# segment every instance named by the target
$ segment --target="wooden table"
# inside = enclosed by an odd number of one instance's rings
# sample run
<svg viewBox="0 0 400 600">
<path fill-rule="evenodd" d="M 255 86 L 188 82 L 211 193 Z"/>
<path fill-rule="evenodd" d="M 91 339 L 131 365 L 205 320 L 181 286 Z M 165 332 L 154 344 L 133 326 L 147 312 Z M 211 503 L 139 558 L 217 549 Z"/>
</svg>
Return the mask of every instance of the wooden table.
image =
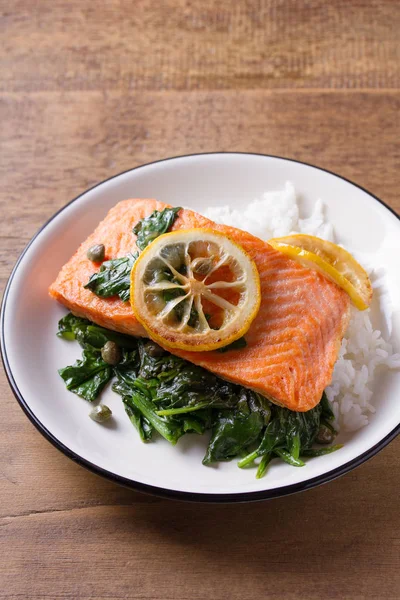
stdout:
<svg viewBox="0 0 400 600">
<path fill-rule="evenodd" d="M 109 176 L 148 161 L 186 153 L 219 150 L 242 150 L 292 157 L 334 170 L 368 188 L 399 212 L 400 3 L 393 0 L 265 0 L 203 0 L 197 3 L 183 0 L 108 0 L 100 3 L 87 0 L 0 0 L 0 117 L 1 229 L 0 276 L 3 285 L 22 248 L 46 219 L 82 190 Z M 53 448 L 41 437 L 23 414 L 2 375 L 0 434 L 0 599 L 32 599 L 249 600 L 255 598 L 306 599 L 337 598 L 400 598 L 399 440 L 394 442 L 367 464 L 336 481 L 303 494 L 251 505 L 195 505 L 163 500 L 126 490 L 84 471 Z"/>
</svg>

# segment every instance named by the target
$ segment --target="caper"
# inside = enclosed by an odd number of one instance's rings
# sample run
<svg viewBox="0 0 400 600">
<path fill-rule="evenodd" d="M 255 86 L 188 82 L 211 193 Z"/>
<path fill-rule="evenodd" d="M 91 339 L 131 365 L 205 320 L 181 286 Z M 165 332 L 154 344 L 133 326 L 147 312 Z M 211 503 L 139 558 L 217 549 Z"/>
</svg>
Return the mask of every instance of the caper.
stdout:
<svg viewBox="0 0 400 600">
<path fill-rule="evenodd" d="M 116 343 L 112 341 L 108 341 L 101 349 L 101 354 L 102 358 L 106 363 L 114 366 L 120 362 L 122 355 L 120 349 Z"/>
<path fill-rule="evenodd" d="M 150 356 L 153 358 L 157 358 L 162 356 L 165 354 L 165 350 L 159 346 L 159 345 L 152 341 L 147 341 L 144 345 L 145 352 Z"/>
<path fill-rule="evenodd" d="M 100 423 L 104 422 L 109 419 L 112 415 L 112 411 L 111 410 L 107 405 L 100 404 L 95 407 L 92 410 L 89 414 L 90 418 L 95 421 Z"/>
<path fill-rule="evenodd" d="M 332 443 L 335 437 L 335 433 L 327 426 L 323 424 L 321 424 L 319 430 L 315 439 L 315 442 L 321 444 L 328 444 Z"/>
<path fill-rule="evenodd" d="M 194 259 L 191 266 L 193 272 L 199 275 L 208 275 L 211 271 L 213 267 L 213 260 L 210 258 L 203 258 L 197 257 L 199 258 Z"/>
<path fill-rule="evenodd" d="M 105 255 L 105 246 L 102 244 L 95 244 L 88 249 L 87 254 L 87 258 L 93 262 L 100 262 L 104 261 Z"/>
</svg>

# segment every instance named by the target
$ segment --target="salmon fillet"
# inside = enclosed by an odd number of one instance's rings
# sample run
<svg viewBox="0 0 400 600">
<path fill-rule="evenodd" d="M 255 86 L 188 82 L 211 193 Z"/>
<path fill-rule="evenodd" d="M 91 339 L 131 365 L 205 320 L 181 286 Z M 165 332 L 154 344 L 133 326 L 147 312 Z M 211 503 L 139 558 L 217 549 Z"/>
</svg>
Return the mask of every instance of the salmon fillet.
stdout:
<svg viewBox="0 0 400 600">
<path fill-rule="evenodd" d="M 242 246 L 255 262 L 260 276 L 262 300 L 259 312 L 245 337 L 247 344 L 246 348 L 225 352 L 190 352 L 172 349 L 172 353 L 203 367 L 221 377 L 256 391 L 278 404 L 296 411 L 308 411 L 320 401 L 324 388 L 330 383 L 333 369 L 349 318 L 349 298 L 345 292 L 316 272 L 303 267 L 272 248 L 269 244 L 244 231 L 215 223 L 191 210 L 181 209 L 172 230 L 205 227 L 225 234 Z M 97 242 L 105 245 L 106 259 L 117 258 L 136 250 L 132 229 L 140 219 L 169 205 L 154 200 L 132 199 L 118 203 L 63 267 L 49 290 L 50 296 L 60 302 L 76 315 L 86 318 L 104 327 L 132 335 L 148 337 L 146 333 L 133 314 L 129 302 L 122 302 L 119 297 L 101 298 L 83 287 L 99 267 L 85 257 L 87 250 Z"/>
</svg>

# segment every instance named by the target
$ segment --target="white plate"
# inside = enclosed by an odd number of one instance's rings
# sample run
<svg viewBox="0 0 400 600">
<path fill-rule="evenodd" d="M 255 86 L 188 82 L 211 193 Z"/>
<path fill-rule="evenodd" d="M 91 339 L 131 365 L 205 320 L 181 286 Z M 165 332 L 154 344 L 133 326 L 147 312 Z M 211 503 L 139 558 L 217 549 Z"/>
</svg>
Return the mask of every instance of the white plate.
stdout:
<svg viewBox="0 0 400 600">
<path fill-rule="evenodd" d="M 66 311 L 48 297 L 47 290 L 60 268 L 113 205 L 129 197 L 147 197 L 200 210 L 206 205 L 229 204 L 239 207 L 266 191 L 282 188 L 287 180 L 292 181 L 300 197 L 304 215 L 319 197 L 328 205 L 328 218 L 333 224 L 340 241 L 358 251 L 376 256 L 387 271 L 387 279 L 394 306 L 400 306 L 400 274 L 397 263 L 400 243 L 400 225 L 398 217 L 369 193 L 339 176 L 309 165 L 276 157 L 235 153 L 217 153 L 174 158 L 143 166 L 114 177 L 85 192 L 62 209 L 41 229 L 24 251 L 12 273 L 4 297 L 2 309 L 2 351 L 5 368 L 12 388 L 23 409 L 42 434 L 73 460 L 95 472 L 136 489 L 189 500 L 236 501 L 270 498 L 306 489 L 335 478 L 367 460 L 396 436 L 400 428 L 400 372 L 387 372 L 376 382 L 374 402 L 378 410 L 368 426 L 346 437 L 344 448 L 335 453 L 309 461 L 305 467 L 297 469 L 275 460 L 265 478 L 256 481 L 254 469 L 239 470 L 235 461 L 219 464 L 216 468 L 201 466 L 207 440 L 197 436 L 185 436 L 174 448 L 162 439 L 147 445 L 142 443 L 124 412 L 120 397 L 108 390 L 104 399 L 115 415 L 114 426 L 100 426 L 88 418 L 88 403 L 66 390 L 56 370 L 74 361 L 80 353 L 79 346 L 56 338 L 57 321 Z M 400 348 L 400 314 L 398 310 L 394 315 L 392 341 Z"/>
</svg>

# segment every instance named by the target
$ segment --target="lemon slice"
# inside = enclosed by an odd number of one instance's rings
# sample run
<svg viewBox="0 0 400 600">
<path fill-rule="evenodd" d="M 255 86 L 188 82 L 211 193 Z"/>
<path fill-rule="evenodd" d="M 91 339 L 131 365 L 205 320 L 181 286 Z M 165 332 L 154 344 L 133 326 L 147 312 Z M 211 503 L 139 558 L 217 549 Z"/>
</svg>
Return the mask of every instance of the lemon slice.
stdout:
<svg viewBox="0 0 400 600">
<path fill-rule="evenodd" d="M 268 243 L 277 250 L 307 267 L 318 271 L 346 291 L 354 305 L 360 310 L 365 310 L 370 306 L 372 295 L 372 289 L 371 282 L 366 272 L 350 253 L 335 244 L 310 235 L 302 234 L 294 234 L 288 236 L 270 239 Z"/>
<path fill-rule="evenodd" d="M 206 229 L 189 229 L 176 231 L 159 236 L 138 257 L 131 272 L 131 304 L 135 315 L 151 337 L 164 346 L 192 351 L 205 351 L 214 350 L 231 343 L 247 332 L 259 309 L 261 297 L 259 276 L 256 266 L 244 249 L 223 234 Z"/>
</svg>

